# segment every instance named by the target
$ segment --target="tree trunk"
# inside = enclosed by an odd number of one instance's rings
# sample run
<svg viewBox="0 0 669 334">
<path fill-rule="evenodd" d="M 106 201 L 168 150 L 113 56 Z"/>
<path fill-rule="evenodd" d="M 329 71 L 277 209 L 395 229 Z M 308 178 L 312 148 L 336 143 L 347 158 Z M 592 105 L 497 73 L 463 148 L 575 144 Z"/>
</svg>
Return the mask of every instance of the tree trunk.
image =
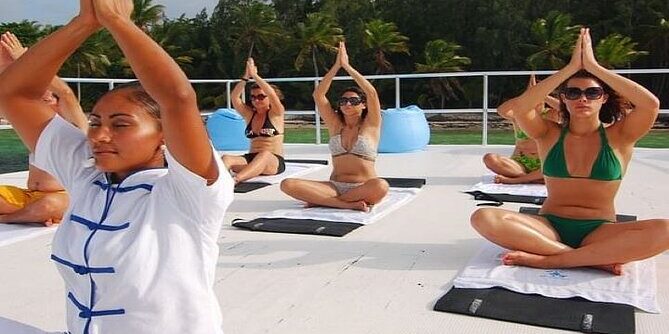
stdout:
<svg viewBox="0 0 669 334">
<path fill-rule="evenodd" d="M 314 68 L 315 77 L 319 77 L 319 75 L 317 63 L 316 50 L 316 49 L 315 45 L 312 49 L 312 60 Z"/>
<path fill-rule="evenodd" d="M 77 92 L 78 100 L 81 101 L 81 84 L 80 80 L 78 80 L 77 83 Z M 80 71 L 80 64 L 78 61 L 77 66 L 77 78 L 80 79 L 81 78 Z"/>
<path fill-rule="evenodd" d="M 248 55 L 248 58 L 251 58 L 252 57 L 255 44 L 255 41 L 252 41 L 251 44 Z"/>
</svg>

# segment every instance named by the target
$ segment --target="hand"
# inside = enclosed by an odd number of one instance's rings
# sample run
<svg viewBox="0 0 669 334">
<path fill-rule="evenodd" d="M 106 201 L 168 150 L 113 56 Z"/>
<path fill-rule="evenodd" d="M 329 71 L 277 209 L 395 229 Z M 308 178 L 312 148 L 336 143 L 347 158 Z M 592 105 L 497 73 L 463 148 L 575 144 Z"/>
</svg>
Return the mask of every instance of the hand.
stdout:
<svg viewBox="0 0 669 334">
<path fill-rule="evenodd" d="M 339 45 L 339 50 L 338 55 L 340 66 L 344 68 L 350 66 L 349 61 L 349 60 L 345 44 L 342 40 Z"/>
<path fill-rule="evenodd" d="M 6 52 L 12 60 L 16 60 L 26 52 L 27 48 L 23 46 L 17 37 L 13 33 L 9 32 L 5 32 L 0 38 L 0 45 Z"/>
<path fill-rule="evenodd" d="M 96 16 L 93 4 L 93 0 L 80 0 L 80 10 L 79 15 L 75 18 L 85 24 L 93 26 L 99 29 L 100 24 Z"/>
<path fill-rule="evenodd" d="M 570 62 L 567 66 L 572 68 L 577 71 L 583 68 L 583 63 L 582 59 L 583 53 L 583 43 L 585 28 L 581 28 L 580 33 L 575 45 Z"/>
<path fill-rule="evenodd" d="M 594 51 L 592 45 L 592 40 L 589 31 L 588 27 L 585 31 L 583 38 L 583 68 L 588 71 L 590 71 L 599 66 L 599 65 L 594 55 Z"/>
<path fill-rule="evenodd" d="M 132 0 L 91 0 L 95 11 L 95 16 L 102 25 L 108 28 L 112 24 L 119 21 L 132 22 L 131 17 L 134 5 Z M 87 0 L 81 0 L 84 1 L 89 1 Z"/>
<path fill-rule="evenodd" d="M 10 54 L 4 47 L 0 46 L 0 72 L 5 68 L 10 65 L 13 61 L 13 59 Z"/>
<path fill-rule="evenodd" d="M 536 78 L 534 74 L 531 74 L 529 80 L 528 84 L 528 88 L 535 86 L 537 83 L 537 82 Z"/>
<path fill-rule="evenodd" d="M 258 75 L 257 72 L 257 68 L 254 62 L 253 58 L 248 58 L 246 65 L 246 69 L 247 75 L 254 78 Z"/>
</svg>

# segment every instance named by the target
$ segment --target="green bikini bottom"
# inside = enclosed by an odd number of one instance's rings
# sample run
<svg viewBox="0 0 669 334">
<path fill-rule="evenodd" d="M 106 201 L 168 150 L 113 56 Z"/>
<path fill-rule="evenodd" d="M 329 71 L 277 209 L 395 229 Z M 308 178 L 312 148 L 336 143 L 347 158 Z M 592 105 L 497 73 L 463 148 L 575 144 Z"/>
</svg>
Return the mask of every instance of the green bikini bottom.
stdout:
<svg viewBox="0 0 669 334">
<path fill-rule="evenodd" d="M 549 214 L 542 214 L 541 216 L 545 217 L 559 234 L 561 242 L 573 248 L 578 248 L 585 237 L 604 223 L 609 223 L 609 221 L 601 219 L 589 220 L 575 219 L 565 218 Z"/>
<path fill-rule="evenodd" d="M 527 173 L 529 173 L 540 169 L 541 167 L 541 162 L 540 158 L 521 154 L 519 155 L 515 155 L 510 158 L 522 165 Z"/>
</svg>

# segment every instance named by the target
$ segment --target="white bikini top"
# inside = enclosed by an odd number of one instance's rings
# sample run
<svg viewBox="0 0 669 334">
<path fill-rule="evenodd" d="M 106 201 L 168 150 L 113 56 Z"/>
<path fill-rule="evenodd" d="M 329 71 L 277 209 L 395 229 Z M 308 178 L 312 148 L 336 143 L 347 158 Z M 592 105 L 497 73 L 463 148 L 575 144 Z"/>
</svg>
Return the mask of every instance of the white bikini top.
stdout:
<svg viewBox="0 0 669 334">
<path fill-rule="evenodd" d="M 341 133 L 331 137 L 328 144 L 330 150 L 333 157 L 340 156 L 346 154 L 352 154 L 360 157 L 366 160 L 375 161 L 377 154 L 377 148 L 373 146 L 368 138 L 364 136 L 358 135 L 357 139 L 349 151 L 346 150 L 342 144 Z"/>
</svg>

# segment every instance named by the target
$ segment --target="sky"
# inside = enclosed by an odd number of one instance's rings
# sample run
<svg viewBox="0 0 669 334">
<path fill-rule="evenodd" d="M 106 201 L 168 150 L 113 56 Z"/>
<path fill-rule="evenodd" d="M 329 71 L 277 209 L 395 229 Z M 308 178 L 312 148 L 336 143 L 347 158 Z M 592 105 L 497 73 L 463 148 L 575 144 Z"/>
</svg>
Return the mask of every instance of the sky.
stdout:
<svg viewBox="0 0 669 334">
<path fill-rule="evenodd" d="M 30 21 L 36 21 L 42 24 L 50 24 L 54 25 L 67 23 L 78 11 L 79 0 L 0 0 L 0 23 L 20 21 L 26 19 Z M 167 17 L 172 18 L 178 17 L 185 12 L 187 17 L 193 17 L 205 7 L 210 15 L 219 0 L 154 0 L 153 4 L 161 4 L 166 6 L 165 10 Z"/>
</svg>

